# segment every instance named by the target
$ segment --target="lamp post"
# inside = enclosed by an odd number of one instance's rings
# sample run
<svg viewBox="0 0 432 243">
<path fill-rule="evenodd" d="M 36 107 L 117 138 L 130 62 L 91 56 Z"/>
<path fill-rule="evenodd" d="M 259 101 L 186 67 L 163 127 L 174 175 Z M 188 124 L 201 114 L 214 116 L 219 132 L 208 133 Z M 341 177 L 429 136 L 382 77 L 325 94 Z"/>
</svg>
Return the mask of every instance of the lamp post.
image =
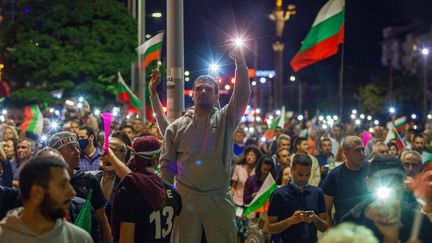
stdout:
<svg viewBox="0 0 432 243">
<path fill-rule="evenodd" d="M 302 112 L 302 84 L 299 79 L 298 81 L 295 76 L 290 76 L 290 81 L 293 82 L 297 81 L 298 91 L 298 113 L 301 114 Z"/>
<path fill-rule="evenodd" d="M 180 117 L 181 111 L 184 110 L 184 23 L 183 0 L 166 0 L 167 4 L 167 106 L 168 108 L 167 117 L 170 122 L 174 121 L 176 118 Z"/>
<path fill-rule="evenodd" d="M 425 122 L 428 111 L 428 105 L 427 100 L 428 90 L 428 86 L 427 67 L 427 63 L 428 59 L 429 49 L 425 48 L 423 48 L 421 49 L 421 53 L 423 56 L 423 118 Z"/>
</svg>

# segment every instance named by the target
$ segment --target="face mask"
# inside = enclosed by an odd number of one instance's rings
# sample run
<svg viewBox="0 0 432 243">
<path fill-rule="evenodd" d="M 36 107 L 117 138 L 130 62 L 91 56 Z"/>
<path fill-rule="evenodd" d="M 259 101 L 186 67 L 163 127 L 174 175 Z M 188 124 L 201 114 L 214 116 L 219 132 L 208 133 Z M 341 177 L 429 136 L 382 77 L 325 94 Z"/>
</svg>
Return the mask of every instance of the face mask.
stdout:
<svg viewBox="0 0 432 243">
<path fill-rule="evenodd" d="M 294 186 L 297 190 L 302 191 L 308 186 L 308 183 L 306 183 L 306 184 L 302 186 L 298 184 L 294 181 L 294 180 L 293 178 L 290 182 L 290 184 Z"/>
<path fill-rule="evenodd" d="M 89 143 L 88 139 L 79 139 L 78 141 L 80 149 L 82 150 L 86 148 Z"/>
</svg>

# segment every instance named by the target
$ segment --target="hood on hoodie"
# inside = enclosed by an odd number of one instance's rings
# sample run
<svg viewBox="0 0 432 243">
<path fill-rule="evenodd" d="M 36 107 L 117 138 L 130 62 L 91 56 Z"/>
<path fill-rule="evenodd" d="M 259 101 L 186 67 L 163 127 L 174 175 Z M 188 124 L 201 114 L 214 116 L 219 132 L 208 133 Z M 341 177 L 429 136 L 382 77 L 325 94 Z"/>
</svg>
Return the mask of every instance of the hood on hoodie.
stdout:
<svg viewBox="0 0 432 243">
<path fill-rule="evenodd" d="M 3 233 L 6 231 L 15 232 L 23 238 L 27 238 L 30 239 L 36 237 L 43 239 L 49 238 L 59 233 L 58 231 L 61 230 L 61 226 L 65 223 L 63 219 L 58 219 L 55 223 L 51 230 L 50 230 L 41 236 L 36 235 L 33 231 L 24 224 L 20 217 L 21 213 L 24 208 L 20 207 L 9 211 L 6 216 L 0 223 L 0 225 L 3 229 Z"/>
<path fill-rule="evenodd" d="M 165 202 L 166 198 L 166 192 L 163 181 L 159 176 L 154 173 L 145 170 L 140 172 L 133 172 L 128 175 L 119 183 L 118 188 L 120 188 L 123 186 L 127 188 L 133 188 L 140 193 L 146 202 L 151 206 L 153 210 L 160 210 Z"/>
</svg>

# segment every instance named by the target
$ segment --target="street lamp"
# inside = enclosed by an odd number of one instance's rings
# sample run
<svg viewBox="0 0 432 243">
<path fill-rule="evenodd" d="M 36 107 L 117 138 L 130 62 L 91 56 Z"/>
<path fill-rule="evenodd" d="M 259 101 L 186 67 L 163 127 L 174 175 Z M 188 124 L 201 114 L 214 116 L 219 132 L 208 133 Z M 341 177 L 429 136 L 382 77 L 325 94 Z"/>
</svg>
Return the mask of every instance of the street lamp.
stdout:
<svg viewBox="0 0 432 243">
<path fill-rule="evenodd" d="M 151 17 L 156 18 L 161 18 L 162 17 L 162 13 L 158 12 L 155 12 L 151 14 Z"/>
<path fill-rule="evenodd" d="M 429 50 L 428 48 L 422 48 L 421 50 L 421 54 L 422 54 L 424 58 L 423 59 L 424 62 L 422 63 L 424 64 L 423 69 L 423 119 L 426 120 L 427 113 L 428 109 L 427 99 L 428 89 L 427 67 L 427 62 L 428 58 Z"/>
</svg>

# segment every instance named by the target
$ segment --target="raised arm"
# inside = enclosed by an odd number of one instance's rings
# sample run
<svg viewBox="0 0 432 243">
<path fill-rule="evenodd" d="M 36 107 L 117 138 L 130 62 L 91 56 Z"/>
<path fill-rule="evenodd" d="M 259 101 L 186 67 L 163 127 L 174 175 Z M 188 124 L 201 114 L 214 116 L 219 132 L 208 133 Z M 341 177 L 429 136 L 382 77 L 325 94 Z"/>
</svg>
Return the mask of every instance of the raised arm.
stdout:
<svg viewBox="0 0 432 243">
<path fill-rule="evenodd" d="M 228 105 L 229 107 L 229 111 L 233 117 L 240 119 L 247 107 L 249 99 L 251 93 L 251 89 L 249 80 L 248 71 L 242 47 L 237 47 L 230 53 L 230 57 L 234 60 L 236 65 L 235 78 L 236 82 L 235 83 L 234 90 Z"/>
<path fill-rule="evenodd" d="M 177 174 L 177 170 L 176 157 L 176 153 L 174 141 L 174 128 L 172 124 L 166 129 L 165 137 L 164 135 L 162 150 L 160 160 L 160 173 L 162 178 L 166 181 L 172 184 L 173 184 L 175 175 Z"/>
<path fill-rule="evenodd" d="M 165 134 L 166 129 L 170 123 L 169 122 L 164 112 L 156 89 L 159 84 L 161 79 L 159 71 L 155 70 L 153 70 L 149 84 L 149 86 L 150 96 L 152 109 L 155 114 L 156 121 L 161 133 L 161 134 Z"/>
</svg>

